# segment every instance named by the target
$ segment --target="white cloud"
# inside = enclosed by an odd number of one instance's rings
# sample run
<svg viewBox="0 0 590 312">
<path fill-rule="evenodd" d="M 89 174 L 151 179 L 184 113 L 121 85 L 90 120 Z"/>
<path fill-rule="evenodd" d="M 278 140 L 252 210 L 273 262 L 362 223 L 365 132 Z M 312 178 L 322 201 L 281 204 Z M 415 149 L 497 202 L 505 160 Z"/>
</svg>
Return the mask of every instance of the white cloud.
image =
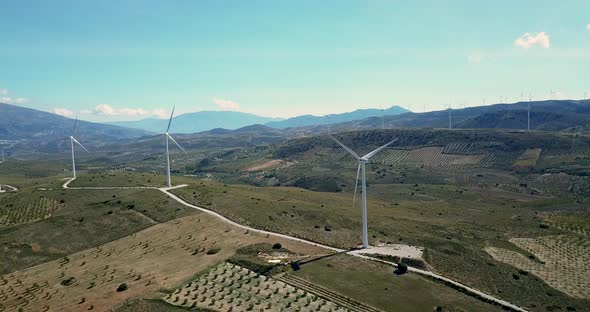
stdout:
<svg viewBox="0 0 590 312">
<path fill-rule="evenodd" d="M 25 103 L 29 100 L 28 99 L 21 97 L 16 97 L 10 96 L 8 90 L 4 88 L 0 88 L 0 103 L 11 104 L 21 104 Z"/>
<path fill-rule="evenodd" d="M 526 33 L 522 36 L 518 38 L 514 41 L 515 46 L 521 47 L 525 49 L 528 49 L 536 45 L 538 45 L 544 48 L 550 48 L 550 39 L 549 35 L 544 32 L 534 34 Z"/>
<path fill-rule="evenodd" d="M 168 118 L 168 114 L 169 114 L 166 110 L 162 109 L 154 109 L 152 112 L 153 115 L 159 118 L 164 118 L 164 119 Z"/>
<path fill-rule="evenodd" d="M 53 111 L 53 113 L 63 116 L 67 117 L 71 117 L 74 116 L 74 112 L 65 108 L 54 108 Z"/>
<path fill-rule="evenodd" d="M 142 117 L 148 117 L 153 116 L 161 118 L 166 118 L 167 112 L 162 109 L 157 109 L 149 110 L 141 108 L 116 108 L 108 104 L 98 104 L 94 109 L 90 110 L 82 110 L 81 113 L 84 114 L 89 114 L 105 116 L 119 116 Z"/>
<path fill-rule="evenodd" d="M 240 108 L 240 104 L 234 101 L 214 98 L 213 101 L 221 110 L 238 111 Z"/>
<path fill-rule="evenodd" d="M 589 30 L 590 32 L 590 23 L 588 23 L 586 27 L 588 31 Z"/>
</svg>

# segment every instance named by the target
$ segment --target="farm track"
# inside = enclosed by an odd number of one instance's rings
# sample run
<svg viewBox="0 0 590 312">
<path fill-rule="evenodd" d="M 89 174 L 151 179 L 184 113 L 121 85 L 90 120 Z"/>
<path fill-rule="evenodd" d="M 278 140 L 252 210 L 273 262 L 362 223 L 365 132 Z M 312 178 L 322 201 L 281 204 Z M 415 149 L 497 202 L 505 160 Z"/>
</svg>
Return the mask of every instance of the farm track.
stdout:
<svg viewBox="0 0 590 312">
<path fill-rule="evenodd" d="M 360 312 L 380 312 L 382 311 L 372 307 L 339 294 L 327 289 L 309 282 L 305 280 L 290 274 L 286 274 L 276 279 L 290 285 L 304 290 L 317 296 L 342 306 L 351 311 Z"/>
<path fill-rule="evenodd" d="M 10 185 L 4 184 L 0 185 L 3 187 L 9 188 L 13 191 L 10 192 L 17 192 L 18 190 L 19 189 Z M 2 191 L 5 192 L 7 191 L 3 189 Z"/>
<path fill-rule="evenodd" d="M 218 213 L 208 209 L 190 204 L 169 191 L 179 188 L 186 187 L 186 184 L 179 185 L 171 187 L 164 187 L 160 188 L 156 187 L 69 187 L 69 184 L 73 182 L 76 178 L 69 178 L 63 185 L 63 189 L 77 189 L 75 190 L 93 189 L 97 190 L 102 189 L 154 189 L 162 192 L 179 203 L 186 206 L 214 216 L 228 223 L 243 229 L 263 234 L 266 234 L 312 245 L 336 252 L 343 253 L 347 253 L 354 256 L 381 263 L 397 267 L 396 263 L 354 253 L 349 253 L 345 250 L 303 239 L 279 233 L 252 228 L 238 223 Z M 511 311 L 525 312 L 528 311 L 516 305 L 483 292 L 441 275 L 432 272 L 411 267 L 407 267 L 408 271 L 437 280 L 479 299 L 500 306 L 505 309 Z"/>
</svg>

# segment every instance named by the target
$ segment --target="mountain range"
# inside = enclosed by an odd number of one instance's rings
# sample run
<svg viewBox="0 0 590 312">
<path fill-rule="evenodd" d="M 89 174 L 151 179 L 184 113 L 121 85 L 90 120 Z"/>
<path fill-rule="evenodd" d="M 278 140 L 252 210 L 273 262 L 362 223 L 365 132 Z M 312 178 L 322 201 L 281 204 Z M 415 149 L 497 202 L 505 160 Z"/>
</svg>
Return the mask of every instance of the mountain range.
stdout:
<svg viewBox="0 0 590 312">
<path fill-rule="evenodd" d="M 590 100 L 548 100 L 531 102 L 530 124 L 531 130 L 555 131 L 570 130 L 590 130 Z M 527 117 L 528 101 L 509 104 L 498 104 L 451 110 L 451 122 L 453 128 L 506 129 L 516 129 L 523 130 L 527 128 Z M 409 113 L 393 116 L 385 116 L 384 121 L 385 127 L 392 128 L 449 128 L 449 110 L 442 110 L 423 113 Z M 377 128 L 381 126 L 381 118 L 372 117 L 333 125 L 332 129 L 336 131 L 341 130 Z M 313 129 L 309 131 L 321 131 L 318 129 Z"/>
<path fill-rule="evenodd" d="M 344 122 L 372 117 L 381 116 L 381 110 L 377 109 L 360 109 L 355 111 L 338 114 L 333 114 L 328 117 L 324 116 L 304 115 L 285 119 L 265 117 L 247 113 L 232 111 L 206 111 L 182 114 L 173 118 L 172 126 L 170 131 L 176 133 L 193 133 L 211 130 L 217 128 L 232 130 L 237 129 L 251 125 L 260 124 L 273 128 L 280 129 L 299 127 L 331 124 Z M 157 132 L 164 132 L 167 126 L 169 120 L 150 118 L 136 121 L 130 121 L 112 122 L 108 124 Z M 399 106 L 393 106 L 383 111 L 383 115 L 398 115 L 409 111 Z"/>
<path fill-rule="evenodd" d="M 232 129 L 236 129 L 247 126 L 257 124 L 263 124 L 274 121 L 279 121 L 279 118 L 264 117 L 247 113 L 232 111 L 201 111 L 203 112 L 188 113 L 180 115 L 174 117 L 170 131 L 176 133 L 192 133 L 206 131 L 217 128 Z M 161 119 L 149 118 L 136 121 L 130 121 L 112 122 L 107 124 L 150 131 L 158 133 L 163 133 L 166 129 L 168 123 L 168 119 Z"/>
<path fill-rule="evenodd" d="M 447 128 L 449 124 L 449 111 L 445 110 L 422 113 L 408 112 L 396 115 L 384 115 L 383 120 L 379 110 L 359 110 L 354 112 L 334 115 L 330 117 L 301 116 L 279 121 L 271 121 L 266 125 L 252 124 L 234 129 L 228 129 L 216 127 L 204 131 L 176 135 L 179 141 L 188 148 L 227 147 L 249 147 L 264 144 L 274 144 L 290 138 L 311 136 L 330 131 L 338 132 L 365 129 L 379 129 L 382 123 L 388 128 Z M 71 133 L 74 120 L 61 116 L 28 108 L 5 104 L 0 104 L 0 146 L 13 151 L 25 151 L 27 156 L 32 151 L 48 153 L 67 151 L 67 138 Z M 156 120 L 148 130 L 126 128 L 116 125 L 79 121 L 76 135 L 89 149 L 106 151 L 120 149 L 119 145 L 138 150 L 142 148 L 161 148 L 160 138 L 153 135 L 165 131 L 166 120 Z M 590 100 L 553 100 L 531 102 L 531 130 L 556 131 L 590 131 Z M 499 104 L 451 110 L 452 128 L 511 129 L 525 130 L 527 123 L 527 101 L 511 104 Z M 172 132 L 178 133 L 191 128 L 183 128 L 183 123 L 188 127 L 192 124 L 205 123 L 192 119 L 190 113 L 175 117 L 180 126 L 173 125 Z M 219 118 L 232 115 L 243 123 L 242 113 L 232 112 L 207 112 L 204 116 L 215 116 Z M 401 111 L 395 108 L 387 109 L 394 112 Z M 213 125 L 212 118 L 207 123 Z"/>
<path fill-rule="evenodd" d="M 269 122 L 265 124 L 267 126 L 280 129 L 309 126 L 334 124 L 373 117 L 380 117 L 381 115 L 388 116 L 398 115 L 410 112 L 409 110 L 399 106 L 393 106 L 382 111 L 379 109 L 360 109 L 350 112 L 335 114 L 324 116 L 304 115 L 291 118 L 285 120 Z"/>
</svg>

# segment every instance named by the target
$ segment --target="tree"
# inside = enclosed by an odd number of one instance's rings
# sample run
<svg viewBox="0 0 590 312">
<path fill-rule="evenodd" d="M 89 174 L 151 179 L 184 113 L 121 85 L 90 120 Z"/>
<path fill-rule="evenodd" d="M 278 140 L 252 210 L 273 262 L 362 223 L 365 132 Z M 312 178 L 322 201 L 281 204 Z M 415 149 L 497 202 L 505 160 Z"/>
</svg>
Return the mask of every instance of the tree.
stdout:
<svg viewBox="0 0 590 312">
<path fill-rule="evenodd" d="M 407 271 L 407 265 L 402 263 L 399 263 L 393 273 L 397 275 L 402 275 L 406 273 Z"/>
</svg>

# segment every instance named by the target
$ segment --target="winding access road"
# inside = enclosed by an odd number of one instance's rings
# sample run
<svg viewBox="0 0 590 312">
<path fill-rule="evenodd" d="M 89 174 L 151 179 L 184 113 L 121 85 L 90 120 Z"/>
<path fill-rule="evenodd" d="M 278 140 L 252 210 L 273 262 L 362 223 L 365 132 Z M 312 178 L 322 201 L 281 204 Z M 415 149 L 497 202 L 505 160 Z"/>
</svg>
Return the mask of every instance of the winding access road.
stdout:
<svg viewBox="0 0 590 312">
<path fill-rule="evenodd" d="M 372 261 L 378 262 L 397 267 L 396 263 L 379 259 L 361 254 L 357 252 L 352 253 L 347 250 L 342 249 L 299 238 L 283 234 L 254 228 L 240 224 L 216 212 L 209 209 L 193 205 L 185 201 L 169 191 L 188 186 L 185 184 L 169 187 L 147 187 L 143 186 L 133 187 L 71 187 L 68 185 L 76 179 L 71 177 L 63 185 L 64 189 L 90 190 L 119 189 L 151 189 L 160 191 L 177 202 L 183 205 L 211 215 L 224 221 L 234 226 L 250 231 L 270 235 L 303 243 L 319 247 L 339 253 L 345 253 L 354 256 Z M 408 271 L 440 281 L 453 287 L 459 289 L 468 294 L 480 299 L 513 311 L 524 312 L 528 311 L 516 305 L 473 288 L 454 280 L 432 272 L 411 267 L 407 267 Z"/>
</svg>

